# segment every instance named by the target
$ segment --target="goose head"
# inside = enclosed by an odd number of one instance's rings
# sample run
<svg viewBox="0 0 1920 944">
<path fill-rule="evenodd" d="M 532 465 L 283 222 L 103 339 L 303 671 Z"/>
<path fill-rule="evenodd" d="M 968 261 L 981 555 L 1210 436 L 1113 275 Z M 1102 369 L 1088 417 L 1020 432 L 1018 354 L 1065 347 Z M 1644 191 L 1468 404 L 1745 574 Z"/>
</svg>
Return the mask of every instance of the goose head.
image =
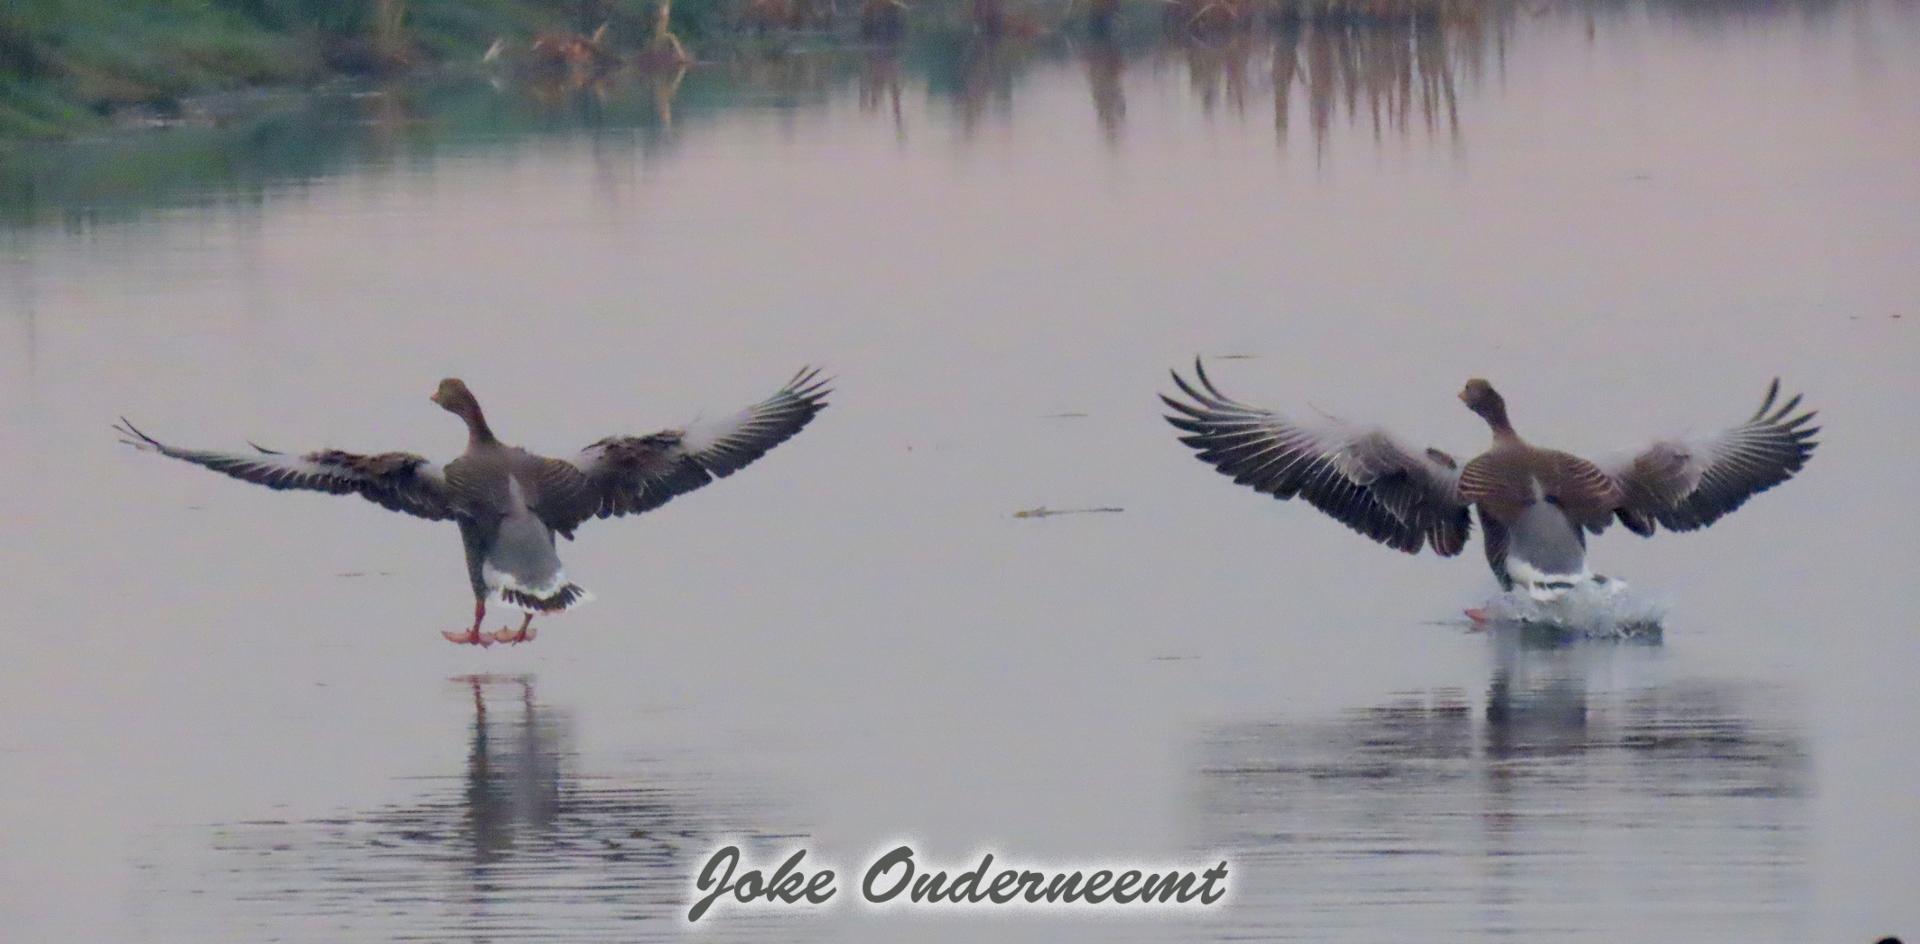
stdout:
<svg viewBox="0 0 1920 944">
<path fill-rule="evenodd" d="M 463 382 L 457 378 L 447 378 L 442 380 L 430 398 L 433 402 L 445 409 L 458 415 L 464 415 L 466 408 L 470 405 L 477 405 L 477 401 Z"/>
<path fill-rule="evenodd" d="M 464 383 L 459 378 L 447 378 L 442 380 L 430 398 L 435 403 L 465 421 L 474 437 L 483 440 L 492 438 L 477 400 Z"/>
<path fill-rule="evenodd" d="M 1477 377 L 1468 381 L 1458 396 L 1466 406 L 1490 425 L 1496 434 L 1511 435 L 1513 431 L 1508 419 L 1504 400 L 1488 381 Z"/>
</svg>

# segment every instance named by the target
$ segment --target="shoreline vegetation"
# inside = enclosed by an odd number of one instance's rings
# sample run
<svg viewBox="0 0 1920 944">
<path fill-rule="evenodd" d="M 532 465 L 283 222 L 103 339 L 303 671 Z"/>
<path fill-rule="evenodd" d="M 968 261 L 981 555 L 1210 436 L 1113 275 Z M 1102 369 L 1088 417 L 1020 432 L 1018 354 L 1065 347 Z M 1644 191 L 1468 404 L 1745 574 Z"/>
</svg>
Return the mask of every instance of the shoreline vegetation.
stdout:
<svg viewBox="0 0 1920 944">
<path fill-rule="evenodd" d="M 1375 141 L 1416 136 L 1453 148 L 1463 133 L 1455 96 L 1504 72 L 1510 19 L 1378 25 L 1365 27 L 1283 26 L 1202 36 L 1151 31 L 1103 39 L 1061 34 L 1026 39 L 910 34 L 894 42 L 852 42 L 818 34 L 782 34 L 727 46 L 701 41 L 703 58 L 693 67 L 622 66 L 613 70 L 524 72 L 510 65 L 451 66 L 388 78 L 348 78 L 303 88 L 243 91 L 190 100 L 178 119 L 148 123 L 158 130 L 88 134 L 68 142 L 0 144 L 0 246 L 11 231 L 55 221 L 76 232 L 174 207 L 222 204 L 244 208 L 351 167 L 422 168 L 438 159 L 496 149 L 503 141 L 618 135 L 642 162 L 666 157 L 715 119 L 743 106 L 795 114 L 842 101 L 903 139 L 913 133 L 915 107 L 947 116 L 963 141 L 1014 118 L 1027 81 L 1078 73 L 1084 85 L 1094 133 L 1109 149 L 1123 148 L 1129 135 L 1128 101 L 1136 76 L 1174 75 L 1206 115 L 1271 124 L 1278 147 L 1311 146 L 1317 158 L 1338 127 L 1369 128 Z"/>
<path fill-rule="evenodd" d="M 270 72 L 238 79 L 226 69 L 142 84 L 110 79 L 125 62 L 164 62 L 159 45 L 116 45 L 107 38 L 135 32 L 90 32 L 83 43 L 63 31 L 81 29 L 78 13 L 37 38 L 39 56 L 32 80 L 19 80 L 17 41 L 0 58 L 0 85 L 0 148 L 0 247 L 14 233 L 51 223 L 79 232 L 182 206 L 252 206 L 350 167 L 408 168 L 518 140 L 618 134 L 641 162 L 668 156 L 710 122 L 739 105 L 796 112 L 843 100 L 905 139 L 916 107 L 947 115 L 962 140 L 1009 120 L 1020 107 L 1019 87 L 1035 77 L 1079 73 L 1100 140 L 1117 150 L 1129 139 L 1128 99 L 1140 76 L 1173 75 L 1206 115 L 1271 124 L 1277 148 L 1309 150 L 1318 162 L 1340 128 L 1457 150 L 1472 133 L 1458 103 L 1488 83 L 1504 82 L 1509 45 L 1520 41 L 1520 23 L 1540 15 L 1593 36 L 1597 22 L 1652 15 L 1707 29 L 1835 12 L 1850 0 L 1649 0 L 1552 0 L 1494 0 L 1471 11 L 1357 19 L 1343 13 L 1292 14 L 1294 0 L 1245 0 L 1240 21 L 1203 29 L 1168 17 L 1172 2 L 1125 0 L 1109 33 L 1093 32 L 1086 0 L 1005 0 L 1003 27 L 1038 9 L 1052 12 L 1050 29 L 985 35 L 972 22 L 973 0 L 922 0 L 899 34 L 862 39 L 855 0 L 778 0 L 840 5 L 830 27 L 743 28 L 739 11 L 766 0 L 676 0 L 664 13 L 674 39 L 655 41 L 663 9 L 646 0 L 509 0 L 460 0 L 459 9 L 544 11 L 501 33 L 497 17 L 468 24 L 458 42 L 434 28 L 456 0 L 406 0 L 405 16 L 351 21 L 334 48 L 319 33 L 258 33 L 261 43 L 300 47 Z M 398 71 L 363 71 L 380 36 L 409 56 Z M 45 13 L 54 0 L 8 0 L 0 19 Z M 547 25 L 564 14 L 597 25 L 572 32 Z M 258 9 L 321 0 L 246 0 Z M 193 0 L 202 11 L 242 0 Z M 159 0 L 128 0 L 109 17 Z M 705 27 L 695 11 L 726 12 Z"/>
<path fill-rule="evenodd" d="M 911 37 L 1028 41 L 1063 35 L 1100 40 L 1170 34 L 1215 39 L 1256 29 L 1450 23 L 1503 15 L 1523 0 L 80 0 L 11 0 L 0 12 L 0 141 L 57 140 L 109 128 L 216 122 L 223 114 L 243 111 L 262 90 L 313 87 L 338 79 L 385 79 L 461 67 L 583 82 L 617 72 L 674 72 L 728 50 L 802 39 L 887 46 Z"/>
</svg>

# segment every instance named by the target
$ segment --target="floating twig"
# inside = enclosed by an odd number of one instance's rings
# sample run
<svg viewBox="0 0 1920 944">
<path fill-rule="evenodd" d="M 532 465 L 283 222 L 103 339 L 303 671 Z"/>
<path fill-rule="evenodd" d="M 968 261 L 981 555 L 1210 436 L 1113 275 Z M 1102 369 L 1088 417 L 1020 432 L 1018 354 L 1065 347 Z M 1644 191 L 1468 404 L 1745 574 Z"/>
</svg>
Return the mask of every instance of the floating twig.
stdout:
<svg viewBox="0 0 1920 944">
<path fill-rule="evenodd" d="M 1041 518 L 1060 515 L 1104 513 L 1119 513 L 1125 510 L 1120 507 L 1105 506 L 1069 509 L 1051 509 L 1044 506 L 1038 506 L 1034 508 L 1017 511 L 1012 516 L 1016 518 Z"/>
</svg>

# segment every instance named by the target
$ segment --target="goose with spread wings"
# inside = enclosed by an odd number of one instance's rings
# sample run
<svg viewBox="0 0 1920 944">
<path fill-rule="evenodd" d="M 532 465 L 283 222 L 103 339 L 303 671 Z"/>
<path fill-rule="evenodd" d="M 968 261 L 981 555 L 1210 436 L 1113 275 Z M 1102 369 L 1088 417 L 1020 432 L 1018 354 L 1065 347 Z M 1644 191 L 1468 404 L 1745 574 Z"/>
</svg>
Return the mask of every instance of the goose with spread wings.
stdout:
<svg viewBox="0 0 1920 944">
<path fill-rule="evenodd" d="M 802 430 L 826 404 L 829 383 L 815 369 L 803 369 L 774 395 L 723 420 L 644 435 L 604 437 L 567 458 L 547 458 L 497 440 L 473 394 L 459 378 L 443 379 L 430 400 L 463 419 L 469 432 L 466 453 L 444 464 L 407 452 L 363 454 L 327 449 L 296 456 L 254 445 L 252 451 L 215 451 L 180 448 L 155 440 L 123 418 L 116 428 L 127 444 L 278 490 L 305 490 L 359 496 L 386 508 L 432 521 L 455 521 L 461 534 L 474 601 L 474 623 L 466 631 L 442 633 L 452 642 L 483 646 L 531 640 L 533 616 L 567 610 L 591 599 L 590 593 L 567 579 L 555 550 L 555 535 L 569 539 L 586 520 L 642 513 L 741 469 Z M 526 614 L 518 630 L 481 631 L 489 600 Z"/>
<path fill-rule="evenodd" d="M 1612 462 L 1598 463 L 1522 440 L 1508 419 L 1505 401 L 1486 380 L 1470 379 L 1458 397 L 1492 429 L 1491 448 L 1464 464 L 1436 448 L 1410 448 L 1383 431 L 1325 416 L 1303 421 L 1237 402 L 1216 388 L 1197 359 L 1192 383 L 1176 371 L 1172 376 L 1183 397 L 1160 397 L 1174 412 L 1166 417 L 1200 459 L 1241 484 L 1283 500 L 1297 497 L 1372 540 L 1413 555 L 1428 547 L 1445 557 L 1461 554 L 1471 533 L 1470 509 L 1478 513 L 1488 564 L 1504 590 L 1518 586 L 1534 598 L 1550 602 L 1593 576 L 1586 565 L 1586 538 L 1617 520 L 1639 535 L 1651 536 L 1662 526 L 1674 531 L 1702 529 L 1743 505 L 1748 499 L 1793 477 L 1816 448 L 1813 411 L 1799 412 L 1800 396 L 1779 403 L 1779 380 L 1773 380 L 1759 409 L 1747 421 L 1709 435 L 1661 440 Z"/>
</svg>

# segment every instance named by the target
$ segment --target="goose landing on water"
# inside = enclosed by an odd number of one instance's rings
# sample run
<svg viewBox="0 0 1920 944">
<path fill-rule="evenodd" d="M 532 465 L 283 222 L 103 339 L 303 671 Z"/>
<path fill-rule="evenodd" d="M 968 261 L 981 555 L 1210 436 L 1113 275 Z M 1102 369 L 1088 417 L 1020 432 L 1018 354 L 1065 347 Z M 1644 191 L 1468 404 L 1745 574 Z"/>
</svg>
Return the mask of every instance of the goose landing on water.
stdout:
<svg viewBox="0 0 1920 944">
<path fill-rule="evenodd" d="M 805 369 L 771 397 L 727 419 L 698 427 L 670 429 L 644 436 L 617 436 L 601 439 L 570 458 L 546 458 L 498 441 L 488 425 L 476 399 L 460 379 L 444 379 L 430 399 L 466 422 L 470 436 L 465 454 L 443 465 L 405 451 L 365 455 L 329 449 L 297 456 L 255 446 L 253 452 L 220 452 L 177 448 L 157 441 L 123 419 L 117 429 L 127 444 L 278 490 L 298 489 L 360 496 L 387 508 L 430 520 L 454 520 L 460 528 L 474 600 L 474 623 L 467 631 L 442 633 L 452 642 L 486 646 L 496 641 L 516 644 L 534 638 L 533 615 L 563 611 L 590 600 L 592 595 L 566 578 L 555 550 L 555 534 L 567 538 L 589 518 L 643 513 L 747 465 L 804 428 L 825 405 L 829 389 L 816 370 Z M 489 600 L 525 612 L 520 629 L 486 634 L 481 628 Z"/>
<path fill-rule="evenodd" d="M 1503 590 L 1519 586 L 1536 600 L 1551 601 L 1595 580 L 1585 562 L 1586 534 L 1602 532 L 1615 518 L 1641 536 L 1652 536 L 1660 525 L 1677 532 L 1702 528 L 1800 471 L 1816 447 L 1811 411 L 1794 415 L 1800 396 L 1776 407 L 1780 382 L 1773 381 L 1759 410 L 1747 422 L 1709 436 L 1659 441 L 1618 461 L 1603 465 L 1523 441 L 1509 422 L 1504 401 L 1486 380 L 1470 380 L 1458 397 L 1492 428 L 1492 446 L 1463 467 L 1440 449 L 1408 449 L 1383 431 L 1327 417 L 1304 423 L 1238 403 L 1217 390 L 1196 359 L 1197 387 L 1175 372 L 1172 378 L 1188 399 L 1161 397 L 1177 414 L 1166 417 L 1203 461 L 1242 484 L 1284 500 L 1297 496 L 1367 537 L 1412 555 L 1427 545 L 1443 557 L 1460 554 L 1471 532 L 1469 508 L 1477 510 L 1485 535 L 1486 558 Z"/>
</svg>

